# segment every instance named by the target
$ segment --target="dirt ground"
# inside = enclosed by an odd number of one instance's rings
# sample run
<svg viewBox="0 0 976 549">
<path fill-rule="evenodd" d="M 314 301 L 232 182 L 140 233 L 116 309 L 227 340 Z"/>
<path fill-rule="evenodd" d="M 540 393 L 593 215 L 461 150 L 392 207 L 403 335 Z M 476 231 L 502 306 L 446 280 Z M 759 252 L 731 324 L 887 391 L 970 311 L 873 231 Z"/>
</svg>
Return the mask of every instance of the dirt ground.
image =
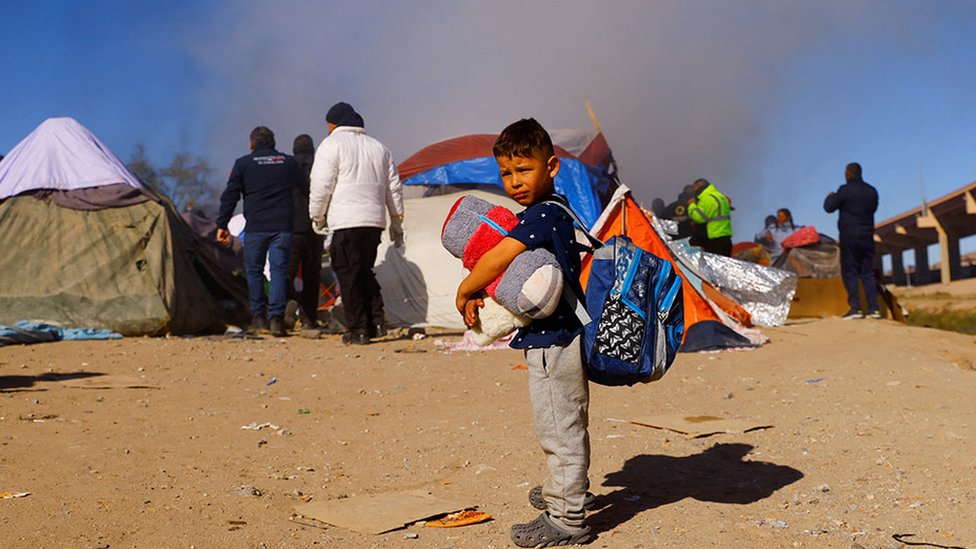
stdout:
<svg viewBox="0 0 976 549">
<path fill-rule="evenodd" d="M 443 353 L 436 343 L 460 339 L 456 333 L 419 340 L 392 339 L 363 347 L 344 347 L 335 335 L 320 339 L 144 338 L 0 347 L 0 492 L 31 492 L 27 497 L 0 500 L 0 546 L 8 548 L 240 547 L 461 548 L 509 547 L 509 525 L 536 517 L 525 493 L 543 479 L 543 459 L 532 433 L 522 355 L 514 350 Z M 976 547 L 976 337 L 880 321 L 826 319 L 763 330 L 772 342 L 754 351 L 681 355 L 662 381 L 630 388 L 591 387 L 592 490 L 599 496 L 588 520 L 597 535 L 592 548 L 704 547 Z M 476 503 L 495 519 L 455 530 L 411 526 L 376 536 L 305 523 L 293 514 L 297 504 L 420 488 L 442 499 Z M 627 422 L 633 418 L 662 413 L 749 419 L 772 428 L 696 438 Z M 155 388 L 75 388 L 71 382 L 99 379 L 86 374 L 125 376 Z M 240 427 L 267 421 L 279 429 L 247 430 Z"/>
<path fill-rule="evenodd" d="M 910 310 L 917 309 L 942 310 L 976 310 L 976 279 L 967 279 L 952 282 L 948 284 L 932 284 L 921 286 L 908 287 L 902 286 L 889 286 L 890 290 L 896 295 L 900 303 Z"/>
</svg>

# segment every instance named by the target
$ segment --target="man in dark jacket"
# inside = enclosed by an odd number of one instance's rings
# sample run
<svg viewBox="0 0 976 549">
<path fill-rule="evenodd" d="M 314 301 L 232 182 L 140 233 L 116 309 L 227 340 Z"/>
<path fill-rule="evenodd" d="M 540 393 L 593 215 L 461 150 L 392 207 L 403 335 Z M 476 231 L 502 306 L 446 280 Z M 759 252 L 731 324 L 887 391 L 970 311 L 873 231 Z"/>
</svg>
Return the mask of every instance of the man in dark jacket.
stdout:
<svg viewBox="0 0 976 549">
<path fill-rule="evenodd" d="M 857 162 L 846 165 L 845 174 L 846 183 L 835 192 L 829 193 L 824 202 L 824 210 L 829 213 L 839 210 L 838 226 L 840 243 L 840 256 L 842 277 L 848 296 L 849 310 L 844 319 L 864 318 L 865 313 L 861 310 L 858 287 L 859 279 L 864 289 L 868 310 L 867 315 L 871 318 L 881 318 L 878 302 L 878 294 L 873 271 L 875 251 L 874 236 L 874 215 L 878 206 L 878 192 L 874 187 L 863 181 L 861 167 Z"/>
<path fill-rule="evenodd" d="M 299 169 L 293 157 L 275 151 L 274 133 L 262 125 L 252 131 L 249 138 L 251 153 L 236 160 L 220 201 L 217 238 L 224 245 L 230 244 L 230 234 L 227 227 L 238 201 L 243 195 L 245 220 L 244 257 L 249 293 L 249 304 L 252 315 L 251 332 L 267 328 L 265 312 L 270 319 L 270 332 L 277 337 L 286 335 L 283 319 L 286 303 L 287 271 L 294 225 L 293 189 L 300 181 Z M 264 292 L 263 268 L 267 257 L 271 274 L 267 301 Z"/>
<path fill-rule="evenodd" d="M 297 301 L 300 307 L 300 322 L 303 327 L 318 327 L 317 314 L 320 280 L 321 258 L 324 247 L 324 237 L 313 231 L 308 211 L 309 199 L 309 178 L 316 153 L 312 137 L 305 133 L 294 138 L 293 153 L 301 175 L 300 184 L 293 189 L 294 203 L 294 231 L 292 239 L 292 248 L 288 268 L 288 282 L 294 281 L 300 267 L 301 271 L 302 287 L 300 296 L 294 289 L 294 284 L 288 283 L 289 299 Z"/>
</svg>

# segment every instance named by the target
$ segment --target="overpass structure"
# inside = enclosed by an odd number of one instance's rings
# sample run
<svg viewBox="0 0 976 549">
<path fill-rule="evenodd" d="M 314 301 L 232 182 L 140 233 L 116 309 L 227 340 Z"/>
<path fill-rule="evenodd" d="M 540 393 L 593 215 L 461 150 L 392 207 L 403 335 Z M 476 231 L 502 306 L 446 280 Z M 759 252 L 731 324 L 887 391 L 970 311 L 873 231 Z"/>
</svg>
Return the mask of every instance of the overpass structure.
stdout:
<svg viewBox="0 0 976 549">
<path fill-rule="evenodd" d="M 939 244 L 940 265 L 940 281 L 944 283 L 964 277 L 959 246 L 959 239 L 976 234 L 976 181 L 913 209 L 876 224 L 875 231 L 876 253 L 878 260 L 886 254 L 891 256 L 892 276 L 894 284 L 904 284 L 908 282 L 903 260 L 903 251 L 913 250 L 915 259 L 915 275 L 911 283 L 924 284 L 934 281 L 928 254 L 928 247 L 933 244 Z"/>
</svg>

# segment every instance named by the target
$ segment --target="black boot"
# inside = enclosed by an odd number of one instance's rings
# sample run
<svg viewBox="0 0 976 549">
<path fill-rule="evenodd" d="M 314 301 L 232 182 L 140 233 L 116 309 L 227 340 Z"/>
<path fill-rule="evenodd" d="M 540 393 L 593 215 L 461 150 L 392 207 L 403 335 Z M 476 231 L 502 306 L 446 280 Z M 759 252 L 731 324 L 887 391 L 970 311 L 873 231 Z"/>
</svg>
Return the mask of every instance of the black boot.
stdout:
<svg viewBox="0 0 976 549">
<path fill-rule="evenodd" d="M 380 338 L 387 337 L 388 333 L 387 329 L 384 324 L 375 324 L 371 325 L 367 332 L 369 338 Z"/>
<path fill-rule="evenodd" d="M 270 318 L 270 331 L 273 336 L 278 337 L 283 337 L 287 336 L 287 329 L 286 331 L 283 318 L 278 316 Z"/>
<path fill-rule="evenodd" d="M 250 325 L 248 327 L 247 331 L 251 333 L 257 333 L 267 331 L 268 327 L 267 321 L 263 315 L 253 315 Z"/>
<path fill-rule="evenodd" d="M 363 330 L 353 329 L 355 330 L 350 330 L 342 335 L 342 342 L 345 344 L 350 344 L 365 345 L 369 343 L 369 338 L 366 332 Z"/>
<path fill-rule="evenodd" d="M 309 317 L 303 313 L 299 317 L 298 321 L 302 328 L 303 329 L 316 329 L 320 327 L 319 322 Z"/>
</svg>

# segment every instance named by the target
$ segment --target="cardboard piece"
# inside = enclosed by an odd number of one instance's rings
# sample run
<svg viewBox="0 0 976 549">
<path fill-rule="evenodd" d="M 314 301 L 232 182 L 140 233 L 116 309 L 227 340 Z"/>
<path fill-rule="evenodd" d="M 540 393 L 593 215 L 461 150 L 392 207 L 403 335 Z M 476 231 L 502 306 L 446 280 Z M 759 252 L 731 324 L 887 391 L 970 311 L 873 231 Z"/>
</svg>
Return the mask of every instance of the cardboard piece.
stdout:
<svg viewBox="0 0 976 549">
<path fill-rule="evenodd" d="M 331 525 L 366 534 L 379 534 L 400 528 L 412 523 L 435 516 L 454 512 L 475 506 L 446 501 L 432 496 L 425 490 L 413 490 L 402 492 L 360 496 L 328 501 L 307 503 L 295 507 L 296 512 L 302 515 Z"/>
<path fill-rule="evenodd" d="M 95 389 L 134 388 L 149 388 L 154 389 L 158 387 L 142 379 L 132 376 L 108 374 L 89 377 L 82 377 L 70 379 L 60 380 L 59 383 L 66 387 L 74 388 Z"/>
<path fill-rule="evenodd" d="M 818 318 L 832 316 L 840 316 L 846 313 L 849 308 L 846 290 L 840 277 L 830 278 L 815 278 L 799 277 L 797 281 L 797 288 L 791 303 L 788 318 Z"/>
<path fill-rule="evenodd" d="M 697 416 L 685 415 L 658 415 L 632 419 L 631 423 L 640 425 L 669 430 L 695 437 L 709 436 L 713 434 L 724 433 L 739 434 L 758 429 L 771 428 L 771 424 L 764 423 L 753 420 L 733 419 L 727 419 L 715 416 L 701 415 Z"/>
<path fill-rule="evenodd" d="M 791 303 L 788 318 L 792 319 L 805 318 L 819 318 L 844 315 L 849 309 L 846 290 L 840 277 L 830 278 L 818 278 L 798 277 L 795 293 Z M 885 299 L 879 299 L 879 307 L 883 317 L 888 318 L 889 307 Z M 862 310 L 867 310 L 866 300 L 862 286 L 858 285 Z M 880 291 L 878 297 L 884 297 Z"/>
</svg>

